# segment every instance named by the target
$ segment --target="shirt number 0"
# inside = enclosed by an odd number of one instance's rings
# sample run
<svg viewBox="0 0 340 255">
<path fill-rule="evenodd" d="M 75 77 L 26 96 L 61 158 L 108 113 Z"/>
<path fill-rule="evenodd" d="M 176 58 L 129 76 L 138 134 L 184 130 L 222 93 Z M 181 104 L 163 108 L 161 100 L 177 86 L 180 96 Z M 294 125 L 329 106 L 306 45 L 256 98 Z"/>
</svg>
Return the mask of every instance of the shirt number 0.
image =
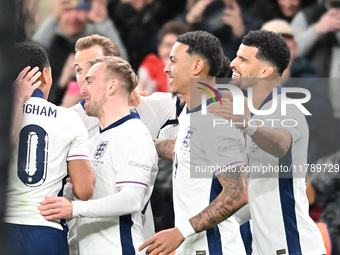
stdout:
<svg viewBox="0 0 340 255">
<path fill-rule="evenodd" d="M 44 183 L 46 179 L 48 159 L 48 154 L 49 138 L 47 133 L 42 127 L 35 125 L 26 125 L 20 132 L 19 138 L 18 165 L 17 173 L 20 180 L 26 185 L 30 187 L 35 187 L 39 186 Z"/>
</svg>

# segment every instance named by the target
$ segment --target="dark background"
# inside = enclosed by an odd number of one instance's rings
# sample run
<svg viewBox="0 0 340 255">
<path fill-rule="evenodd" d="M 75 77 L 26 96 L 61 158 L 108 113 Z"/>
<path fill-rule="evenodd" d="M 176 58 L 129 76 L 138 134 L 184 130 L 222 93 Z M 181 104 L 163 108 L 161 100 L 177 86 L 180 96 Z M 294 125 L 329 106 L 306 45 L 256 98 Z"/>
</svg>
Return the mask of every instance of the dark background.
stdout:
<svg viewBox="0 0 340 255">
<path fill-rule="evenodd" d="M 3 221 L 5 202 L 5 194 L 7 182 L 9 160 L 10 156 L 9 135 L 11 120 L 12 96 L 12 86 L 15 76 L 15 59 L 13 59 L 14 38 L 16 29 L 15 26 L 15 0 L 0 0 L 0 245 L 2 254 L 11 254 L 6 245 L 6 230 Z"/>
</svg>

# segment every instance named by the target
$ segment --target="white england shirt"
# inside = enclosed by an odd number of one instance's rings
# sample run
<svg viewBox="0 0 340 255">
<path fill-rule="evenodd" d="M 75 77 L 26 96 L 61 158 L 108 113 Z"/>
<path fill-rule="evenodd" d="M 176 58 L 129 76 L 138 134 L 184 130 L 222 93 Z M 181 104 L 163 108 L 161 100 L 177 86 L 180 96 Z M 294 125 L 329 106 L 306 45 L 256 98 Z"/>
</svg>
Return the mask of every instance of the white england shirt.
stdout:
<svg viewBox="0 0 340 255">
<path fill-rule="evenodd" d="M 179 129 L 175 146 L 173 166 L 173 195 L 176 227 L 180 222 L 186 221 L 200 212 L 212 202 L 222 190 L 220 183 L 216 177 L 217 173 L 206 173 L 207 170 L 213 172 L 220 167 L 227 169 L 234 167 L 245 165 L 245 145 L 243 134 L 233 126 L 221 125 L 213 127 L 213 119 L 219 118 L 209 113 L 203 117 L 199 107 L 189 112 L 186 106 L 179 117 Z M 186 239 L 176 251 L 176 255 L 185 255 L 208 254 L 212 255 L 227 254 L 245 254 L 244 246 L 240 234 L 239 225 L 232 216 L 213 228 L 194 235 Z"/>
<path fill-rule="evenodd" d="M 148 129 L 153 139 L 156 138 L 162 127 L 168 120 L 176 118 L 176 108 L 178 104 L 176 104 L 177 98 L 170 93 L 161 93 L 157 92 L 147 97 L 141 97 L 141 103 L 136 108 L 131 106 L 130 111 L 138 114 L 141 120 Z M 98 132 L 99 122 L 98 118 L 87 115 L 84 109 L 84 105 L 85 101 L 84 100 L 69 109 L 71 109 L 77 113 L 85 125 L 88 131 L 89 139 L 93 137 Z M 146 210 L 144 220 L 144 235 L 147 240 L 155 234 L 153 217 L 150 204 L 149 204 Z M 73 218 L 68 223 L 70 227 L 69 236 L 69 243 L 71 254 L 78 254 L 75 242 L 76 238 L 76 231 L 74 226 Z M 67 191 L 68 193 L 72 192 L 69 184 Z"/>
<path fill-rule="evenodd" d="M 119 188 L 126 186 L 143 188 L 147 190 L 143 200 L 141 202 L 143 208 L 146 205 L 151 195 L 156 175 L 158 170 L 157 165 L 157 154 L 151 137 L 147 129 L 139 119 L 136 114 L 130 114 L 114 123 L 98 133 L 90 140 L 90 157 L 92 166 L 96 176 L 96 183 L 93 197 L 93 201 L 119 192 Z M 77 228 L 79 247 L 79 253 L 84 255 L 89 254 L 139 254 L 136 249 L 144 242 L 142 220 L 142 211 L 127 215 L 102 218 L 77 218 Z"/>
<path fill-rule="evenodd" d="M 87 130 L 77 114 L 63 107 L 60 107 L 48 102 L 43 97 L 43 93 L 39 90 L 35 90 L 30 99 L 24 103 L 23 110 L 24 114 L 17 144 L 13 150 L 12 157 L 10 162 L 8 188 L 6 195 L 7 203 L 7 208 L 5 216 L 5 222 L 17 224 L 47 226 L 56 228 L 62 230 L 63 228 L 60 221 L 46 221 L 40 214 L 38 207 L 45 198 L 45 196 L 62 196 L 67 172 L 67 161 L 78 159 L 84 159 L 88 160 L 88 151 Z"/>
<path fill-rule="evenodd" d="M 292 146 L 284 158 L 278 158 L 260 149 L 252 140 L 250 136 L 247 136 L 247 150 L 249 161 L 248 200 L 253 226 L 253 255 L 274 254 L 301 254 L 318 255 L 326 253 L 321 235 L 316 225 L 310 217 L 308 212 L 309 206 L 306 194 L 306 181 L 305 174 L 307 159 L 307 151 L 309 132 L 304 114 L 297 108 L 293 105 L 287 105 L 287 115 L 281 115 L 281 90 L 278 86 L 278 106 L 275 112 L 269 115 L 255 115 L 251 117 L 252 121 L 252 125 L 258 124 L 270 128 L 283 128 L 289 131 L 292 137 Z M 259 110 L 269 110 L 272 106 L 272 94 L 270 94 L 263 103 Z M 267 171 L 264 175 L 260 170 Z M 280 169 L 282 169 L 281 173 L 275 171 Z"/>
</svg>

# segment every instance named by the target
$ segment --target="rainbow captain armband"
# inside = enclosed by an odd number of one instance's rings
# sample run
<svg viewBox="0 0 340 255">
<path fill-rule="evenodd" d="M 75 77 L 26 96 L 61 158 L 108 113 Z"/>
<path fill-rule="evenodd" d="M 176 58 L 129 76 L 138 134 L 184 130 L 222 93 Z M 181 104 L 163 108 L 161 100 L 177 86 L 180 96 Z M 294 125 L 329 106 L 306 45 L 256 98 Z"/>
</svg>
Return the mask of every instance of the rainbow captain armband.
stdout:
<svg viewBox="0 0 340 255">
<path fill-rule="evenodd" d="M 181 233 L 184 237 L 186 239 L 191 236 L 195 234 L 195 230 L 194 229 L 189 221 L 190 220 L 186 220 L 186 221 L 180 223 L 177 227 L 177 228 Z"/>
</svg>

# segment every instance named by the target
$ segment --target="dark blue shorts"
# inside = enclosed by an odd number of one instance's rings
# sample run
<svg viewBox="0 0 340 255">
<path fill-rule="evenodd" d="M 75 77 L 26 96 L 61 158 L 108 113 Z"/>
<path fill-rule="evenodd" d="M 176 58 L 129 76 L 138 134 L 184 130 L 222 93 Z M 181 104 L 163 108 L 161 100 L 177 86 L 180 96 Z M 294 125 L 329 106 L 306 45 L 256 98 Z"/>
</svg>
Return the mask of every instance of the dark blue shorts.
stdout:
<svg viewBox="0 0 340 255">
<path fill-rule="evenodd" d="M 43 226 L 38 226 L 24 225 L 5 223 L 8 230 L 9 244 L 10 249 L 13 250 L 13 255 L 69 255 L 69 249 L 67 239 L 67 235 L 65 232 L 55 228 Z"/>
</svg>

